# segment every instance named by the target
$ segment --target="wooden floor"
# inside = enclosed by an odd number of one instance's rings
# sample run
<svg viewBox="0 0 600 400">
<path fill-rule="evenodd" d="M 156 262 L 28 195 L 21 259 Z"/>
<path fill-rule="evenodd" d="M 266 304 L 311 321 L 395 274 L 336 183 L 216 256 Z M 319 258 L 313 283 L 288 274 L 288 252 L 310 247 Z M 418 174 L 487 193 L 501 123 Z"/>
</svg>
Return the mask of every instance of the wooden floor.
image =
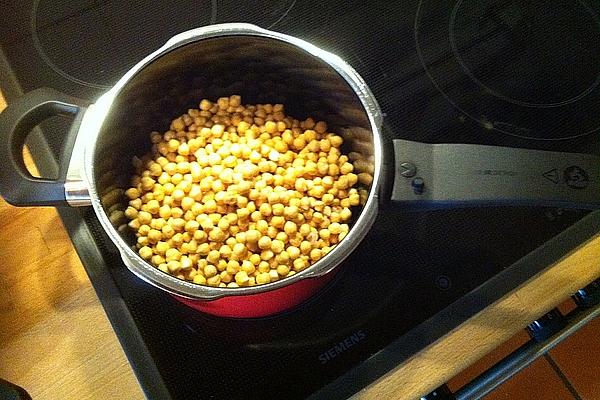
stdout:
<svg viewBox="0 0 600 400">
<path fill-rule="evenodd" d="M 26 388 L 34 399 L 98 399 L 111 398 L 130 399 L 143 398 L 122 351 L 55 210 L 50 208 L 40 209 L 15 209 L 0 200 L 0 264 L 2 268 L 0 275 L 0 377 Z"/>
</svg>

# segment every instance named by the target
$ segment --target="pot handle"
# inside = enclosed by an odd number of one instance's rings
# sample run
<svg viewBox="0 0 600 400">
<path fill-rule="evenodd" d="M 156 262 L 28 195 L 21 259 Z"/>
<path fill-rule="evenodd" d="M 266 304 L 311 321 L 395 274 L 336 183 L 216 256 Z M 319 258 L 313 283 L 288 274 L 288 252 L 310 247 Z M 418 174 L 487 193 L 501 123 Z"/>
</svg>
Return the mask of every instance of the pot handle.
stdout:
<svg viewBox="0 0 600 400">
<path fill-rule="evenodd" d="M 582 209 L 600 209 L 600 158 L 587 154 L 568 153 L 470 144 L 427 144 L 397 139 L 393 141 L 395 171 L 391 193 L 391 201 L 413 209 L 437 209 L 488 206 L 543 206 Z"/>
<path fill-rule="evenodd" d="M 50 88 L 40 88 L 27 93 L 9 104 L 5 110 L 0 114 L 0 159 L 4 160 L 6 164 L 0 171 L 0 193 L 7 202 L 15 206 L 55 206 L 68 205 L 65 192 L 65 182 L 71 155 L 81 120 L 85 110 L 85 102 Z M 59 164 L 59 174 L 56 180 L 34 177 L 27 169 L 23 160 L 22 151 L 27 135 L 37 125 L 50 117 L 60 115 L 75 115 L 75 120 L 70 130 L 64 139 L 63 150 Z"/>
</svg>

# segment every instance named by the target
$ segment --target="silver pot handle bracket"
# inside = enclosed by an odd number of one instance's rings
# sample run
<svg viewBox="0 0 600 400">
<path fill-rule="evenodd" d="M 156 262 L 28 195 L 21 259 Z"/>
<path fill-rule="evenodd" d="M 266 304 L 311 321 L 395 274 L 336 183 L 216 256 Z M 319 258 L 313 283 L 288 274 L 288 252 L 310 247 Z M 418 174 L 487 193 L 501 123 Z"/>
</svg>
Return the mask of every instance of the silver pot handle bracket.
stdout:
<svg viewBox="0 0 600 400">
<path fill-rule="evenodd" d="M 543 206 L 584 209 L 600 209 L 600 158 L 593 155 L 467 144 L 428 144 L 403 140 L 394 140 L 395 172 L 391 200 L 409 208 L 430 209 L 493 206 Z"/>
</svg>

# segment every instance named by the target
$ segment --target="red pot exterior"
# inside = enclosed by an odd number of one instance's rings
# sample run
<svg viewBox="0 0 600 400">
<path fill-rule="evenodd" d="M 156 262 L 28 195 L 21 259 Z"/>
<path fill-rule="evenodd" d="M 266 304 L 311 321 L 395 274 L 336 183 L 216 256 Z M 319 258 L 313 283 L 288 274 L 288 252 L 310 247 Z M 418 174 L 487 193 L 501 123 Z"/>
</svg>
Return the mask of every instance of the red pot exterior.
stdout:
<svg viewBox="0 0 600 400">
<path fill-rule="evenodd" d="M 202 312 L 222 317 L 243 318 L 253 318 L 269 316 L 288 310 L 298 305 L 307 300 L 314 295 L 334 278 L 337 269 L 323 276 L 315 278 L 307 278 L 286 286 L 273 290 L 250 295 L 241 295 L 227 296 L 211 301 L 196 300 L 173 295 L 174 298 L 190 307 Z"/>
</svg>

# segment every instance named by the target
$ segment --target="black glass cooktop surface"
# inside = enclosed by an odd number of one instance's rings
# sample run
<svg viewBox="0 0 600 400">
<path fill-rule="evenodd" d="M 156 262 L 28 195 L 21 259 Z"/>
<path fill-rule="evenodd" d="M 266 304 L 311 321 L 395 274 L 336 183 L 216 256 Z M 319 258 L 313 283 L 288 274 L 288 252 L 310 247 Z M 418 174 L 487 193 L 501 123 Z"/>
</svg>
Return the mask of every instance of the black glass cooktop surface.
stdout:
<svg viewBox="0 0 600 400">
<path fill-rule="evenodd" d="M 600 105 L 600 4 L 590 1 L 447 1 L 359 2 L 186 0 L 167 2 L 160 1 L 31 0 L 5 2 L 0 19 L 0 46 L 3 53 L 1 83 L 9 101 L 20 93 L 45 85 L 93 101 L 139 60 L 178 32 L 213 23 L 248 22 L 303 38 L 343 57 L 365 78 L 385 112 L 385 136 L 427 142 L 476 143 L 561 151 L 599 153 Z M 146 393 L 159 399 L 168 393 L 175 399 L 216 398 L 264 398 L 345 397 L 402 360 L 545 267 L 550 259 L 528 257 L 526 265 L 513 264 L 571 226 L 571 238 L 589 233 L 587 212 L 554 208 L 508 207 L 420 212 L 397 210 L 383 212 L 360 247 L 340 266 L 341 272 L 321 294 L 294 310 L 273 317 L 254 320 L 223 319 L 195 312 L 138 279 L 125 268 L 91 210 L 61 210 L 63 218 L 91 279 Z M 39 163 L 51 169 L 69 122 L 58 119 L 46 123 L 43 129 L 52 153 L 32 149 Z M 576 244 L 564 239 L 551 245 L 556 258 Z"/>
</svg>

